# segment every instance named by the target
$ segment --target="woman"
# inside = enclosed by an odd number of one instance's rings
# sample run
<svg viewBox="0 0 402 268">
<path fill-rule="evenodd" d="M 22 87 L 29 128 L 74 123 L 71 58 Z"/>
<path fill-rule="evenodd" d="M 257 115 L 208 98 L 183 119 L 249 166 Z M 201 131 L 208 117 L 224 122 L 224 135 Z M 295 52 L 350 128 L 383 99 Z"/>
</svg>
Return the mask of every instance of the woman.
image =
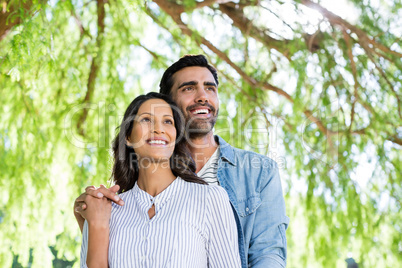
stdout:
<svg viewBox="0 0 402 268">
<path fill-rule="evenodd" d="M 138 96 L 127 108 L 118 134 L 113 143 L 114 160 L 113 177 L 116 184 L 120 186 L 120 198 L 126 203 L 123 207 L 113 204 L 105 199 L 88 198 L 86 210 L 81 212 L 86 221 L 84 226 L 81 256 L 81 267 L 154 267 L 240 267 L 236 224 L 226 191 L 219 186 L 207 186 L 203 180 L 195 175 L 195 165 L 182 138 L 184 133 L 183 122 L 178 109 L 168 96 L 156 93 Z"/>
</svg>

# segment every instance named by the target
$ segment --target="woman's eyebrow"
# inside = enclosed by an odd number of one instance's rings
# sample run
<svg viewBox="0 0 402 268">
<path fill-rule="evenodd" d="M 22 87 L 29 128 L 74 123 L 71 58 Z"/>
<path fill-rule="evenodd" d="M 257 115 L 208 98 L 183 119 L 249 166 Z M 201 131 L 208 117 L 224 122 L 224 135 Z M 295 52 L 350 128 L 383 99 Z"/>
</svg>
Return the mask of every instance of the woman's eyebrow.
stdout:
<svg viewBox="0 0 402 268">
<path fill-rule="evenodd" d="M 154 114 L 148 112 L 144 112 L 138 115 L 140 116 L 146 114 L 153 116 Z M 169 114 L 162 115 L 165 117 L 166 116 L 174 118 L 173 117 L 173 116 Z"/>
<path fill-rule="evenodd" d="M 139 117 L 141 115 L 147 114 L 149 115 L 153 115 L 153 114 L 148 112 L 144 112 L 140 114 L 139 113 Z"/>
</svg>

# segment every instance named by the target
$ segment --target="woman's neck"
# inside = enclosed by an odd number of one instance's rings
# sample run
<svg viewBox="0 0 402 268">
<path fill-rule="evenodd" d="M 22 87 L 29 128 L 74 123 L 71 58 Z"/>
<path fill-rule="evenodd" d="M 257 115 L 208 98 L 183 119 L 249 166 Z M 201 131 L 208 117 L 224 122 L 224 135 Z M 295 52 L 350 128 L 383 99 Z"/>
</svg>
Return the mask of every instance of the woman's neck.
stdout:
<svg viewBox="0 0 402 268">
<path fill-rule="evenodd" d="M 176 178 L 172 172 L 169 163 L 151 163 L 145 167 L 139 169 L 139 175 L 137 184 L 139 188 L 145 191 L 149 194 L 153 196 L 157 195 L 169 186 Z"/>
</svg>

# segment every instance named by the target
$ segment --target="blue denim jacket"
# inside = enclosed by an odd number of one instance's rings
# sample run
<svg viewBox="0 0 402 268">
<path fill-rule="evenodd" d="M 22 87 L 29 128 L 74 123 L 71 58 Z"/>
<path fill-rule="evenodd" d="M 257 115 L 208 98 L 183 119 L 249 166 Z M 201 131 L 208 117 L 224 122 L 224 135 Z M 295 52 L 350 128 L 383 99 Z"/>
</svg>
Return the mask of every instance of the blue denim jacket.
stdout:
<svg viewBox="0 0 402 268">
<path fill-rule="evenodd" d="M 286 266 L 286 240 L 285 231 L 289 222 L 289 218 L 285 214 L 285 206 L 278 169 L 276 162 L 265 156 L 256 153 L 235 148 L 231 146 L 220 137 L 216 136 L 220 146 L 220 156 L 218 162 L 218 171 L 217 176 L 221 186 L 226 190 L 229 196 L 234 212 L 238 229 L 239 243 L 240 254 L 243 268 L 249 267 L 258 268 L 273 268 Z"/>
</svg>

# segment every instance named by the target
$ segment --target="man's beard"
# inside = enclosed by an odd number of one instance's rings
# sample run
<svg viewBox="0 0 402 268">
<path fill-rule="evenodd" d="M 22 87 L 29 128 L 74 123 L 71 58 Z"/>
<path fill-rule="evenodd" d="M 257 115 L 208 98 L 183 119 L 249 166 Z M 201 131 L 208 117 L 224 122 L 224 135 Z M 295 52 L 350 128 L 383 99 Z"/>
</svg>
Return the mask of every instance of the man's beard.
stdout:
<svg viewBox="0 0 402 268">
<path fill-rule="evenodd" d="M 206 119 L 202 119 L 198 118 L 196 119 L 189 117 L 191 118 L 186 118 L 187 126 L 187 132 L 190 138 L 192 139 L 202 137 L 208 134 L 213 128 L 218 118 L 214 115 L 213 117 Z"/>
<path fill-rule="evenodd" d="M 188 133 L 188 137 L 191 139 L 202 137 L 206 135 L 210 132 L 211 132 L 217 120 L 217 117 L 219 110 L 218 108 L 217 112 L 213 106 L 209 104 L 201 105 L 201 106 L 205 106 L 209 108 L 211 110 L 212 116 L 209 118 L 197 118 L 191 117 L 191 113 L 190 110 L 194 108 L 194 106 L 200 107 L 200 105 L 195 105 L 188 107 L 187 108 L 187 112 L 185 120 L 186 122 L 186 132 Z"/>
</svg>

